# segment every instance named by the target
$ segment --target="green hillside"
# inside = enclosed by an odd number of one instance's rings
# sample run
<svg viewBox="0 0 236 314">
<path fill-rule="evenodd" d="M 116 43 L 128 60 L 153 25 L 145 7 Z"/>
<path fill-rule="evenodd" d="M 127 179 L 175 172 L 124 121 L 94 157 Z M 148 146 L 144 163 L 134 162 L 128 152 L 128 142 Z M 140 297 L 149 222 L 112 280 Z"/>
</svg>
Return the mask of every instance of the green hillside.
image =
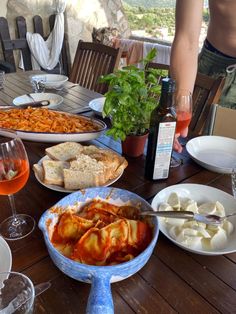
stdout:
<svg viewBox="0 0 236 314">
<path fill-rule="evenodd" d="M 152 37 L 161 38 L 163 33 L 163 29 L 168 29 L 168 36 L 173 36 L 175 29 L 175 5 L 170 5 L 176 2 L 173 0 L 123 0 L 123 6 L 131 31 L 140 30 L 144 30 Z M 203 21 L 208 24 L 209 18 L 209 13 L 207 7 L 203 11 Z M 135 2 L 138 5 L 134 5 Z M 159 6 L 154 6 L 154 4 Z M 166 6 L 169 5 L 169 7 Z"/>
<path fill-rule="evenodd" d="M 161 37 L 160 29 L 167 28 L 169 36 L 174 34 L 175 20 L 175 8 L 147 8 L 143 6 L 132 6 L 124 3 L 123 7 L 131 30 L 144 30 L 152 37 Z"/>
</svg>

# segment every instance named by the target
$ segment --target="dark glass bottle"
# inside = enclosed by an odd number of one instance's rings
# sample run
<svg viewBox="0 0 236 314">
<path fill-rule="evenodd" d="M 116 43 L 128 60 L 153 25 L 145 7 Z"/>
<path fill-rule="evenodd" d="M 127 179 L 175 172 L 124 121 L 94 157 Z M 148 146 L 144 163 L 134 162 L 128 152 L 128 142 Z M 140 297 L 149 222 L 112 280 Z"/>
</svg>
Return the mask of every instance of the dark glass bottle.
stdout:
<svg viewBox="0 0 236 314">
<path fill-rule="evenodd" d="M 151 115 L 148 142 L 146 161 L 145 168 L 145 177 L 152 180 L 155 180 L 168 178 L 169 172 L 170 162 L 173 145 L 174 138 L 176 125 L 176 114 L 173 105 L 173 96 L 175 89 L 175 81 L 170 78 L 162 78 L 162 84 L 161 95 L 159 104 L 153 111 Z"/>
</svg>

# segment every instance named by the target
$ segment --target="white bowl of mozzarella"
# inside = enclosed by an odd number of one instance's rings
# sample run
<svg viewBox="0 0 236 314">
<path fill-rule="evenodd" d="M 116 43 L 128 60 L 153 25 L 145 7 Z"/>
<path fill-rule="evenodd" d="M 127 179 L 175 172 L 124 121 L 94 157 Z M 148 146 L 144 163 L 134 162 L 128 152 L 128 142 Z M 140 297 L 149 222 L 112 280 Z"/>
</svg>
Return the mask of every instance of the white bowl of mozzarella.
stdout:
<svg viewBox="0 0 236 314">
<path fill-rule="evenodd" d="M 170 218 L 159 218 L 160 227 L 160 231 L 166 235 L 170 240 L 179 246 L 192 252 L 207 255 L 216 255 L 232 253 L 236 251 L 236 217 L 231 217 L 226 219 L 219 225 L 207 225 L 204 223 L 193 220 Z M 171 186 L 159 192 L 153 200 L 152 204 L 153 210 L 177 210 L 175 211 L 184 210 L 205 215 L 212 214 L 223 216 L 236 210 L 236 200 L 229 194 L 214 188 L 207 186 L 195 184 L 180 184 L 182 185 Z"/>
</svg>

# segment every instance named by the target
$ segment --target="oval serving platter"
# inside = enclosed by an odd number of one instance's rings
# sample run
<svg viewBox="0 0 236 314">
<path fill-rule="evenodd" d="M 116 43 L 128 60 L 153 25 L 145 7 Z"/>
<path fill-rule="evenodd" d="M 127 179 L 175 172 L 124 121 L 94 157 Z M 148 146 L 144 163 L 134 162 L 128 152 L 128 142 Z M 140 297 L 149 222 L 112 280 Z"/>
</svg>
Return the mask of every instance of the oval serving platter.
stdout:
<svg viewBox="0 0 236 314">
<path fill-rule="evenodd" d="M 40 132 L 36 132 L 19 130 L 16 129 L 17 135 L 23 140 L 25 140 L 37 142 L 41 142 L 54 143 L 70 141 L 80 142 L 85 141 L 92 140 L 98 137 L 107 129 L 107 125 L 102 121 L 96 118 L 92 118 L 81 115 L 78 115 L 59 111 L 55 111 L 55 113 L 60 113 L 70 117 L 70 116 L 74 118 L 77 117 L 81 117 L 86 120 L 91 121 L 98 127 L 98 130 L 91 131 L 85 132 L 61 133 Z M 23 110 L 25 109 L 21 109 L 19 110 Z M 49 110 L 52 111 L 54 110 Z"/>
</svg>

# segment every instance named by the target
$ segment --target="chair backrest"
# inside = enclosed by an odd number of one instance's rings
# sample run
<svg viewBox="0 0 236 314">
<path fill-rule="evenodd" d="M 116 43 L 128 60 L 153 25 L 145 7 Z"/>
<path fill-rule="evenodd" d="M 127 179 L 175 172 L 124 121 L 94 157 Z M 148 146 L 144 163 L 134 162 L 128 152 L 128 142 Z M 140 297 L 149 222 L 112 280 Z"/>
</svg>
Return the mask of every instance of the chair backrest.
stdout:
<svg viewBox="0 0 236 314">
<path fill-rule="evenodd" d="M 189 134 L 197 135 L 201 135 L 203 133 L 206 123 L 209 118 L 210 111 L 213 104 L 217 104 L 220 98 L 225 81 L 225 78 L 223 77 L 214 78 L 197 72 L 197 75 L 194 87 L 193 96 L 193 112 L 191 122 L 189 128 Z"/>
<path fill-rule="evenodd" d="M 221 95 L 225 80 L 225 78 L 223 77 L 214 78 L 197 72 L 194 88 L 193 95 L 193 110 L 191 122 L 189 128 L 189 135 L 198 135 L 202 134 L 206 125 L 207 120 L 209 116 L 211 105 L 218 103 L 219 99 Z M 169 70 L 169 65 L 160 64 L 156 63 L 149 63 L 148 67 L 163 70 Z"/>
<path fill-rule="evenodd" d="M 91 90 L 104 94 L 108 89 L 107 84 L 101 83 L 98 82 L 99 76 L 111 73 L 118 67 L 121 54 L 120 50 L 112 47 L 107 46 L 102 44 L 90 42 L 84 42 L 80 40 L 77 49 L 72 67 L 71 73 L 69 79 L 71 82 L 76 83 Z"/>
<path fill-rule="evenodd" d="M 161 84 L 161 79 L 168 76 L 169 74 L 169 65 L 158 63 L 151 62 L 147 64 L 146 68 L 149 69 L 147 68 L 152 68 L 157 70 L 161 70 L 159 72 L 158 80 L 158 84 Z"/>
<path fill-rule="evenodd" d="M 234 109 L 229 108 L 220 106 L 216 104 L 212 106 L 211 118 L 211 122 L 210 135 L 222 136 L 236 139 L 236 130 L 235 126 L 236 116 L 236 110 Z"/>
<path fill-rule="evenodd" d="M 16 70 L 16 65 L 14 57 L 14 50 L 21 50 L 25 70 L 32 70 L 31 55 L 26 39 L 27 26 L 25 18 L 22 16 L 18 16 L 16 19 L 16 27 L 18 35 L 17 39 L 11 39 L 9 29 L 8 22 L 6 18 L 0 16 L 0 37 L 4 59 L 9 65 L 9 67 L 14 73 Z M 64 75 L 69 75 L 70 69 L 70 63 L 68 47 L 68 44 L 64 37 L 64 40 L 59 63 L 54 69 L 47 72 L 54 73 L 60 73 L 60 67 Z M 34 32 L 39 34 L 45 38 L 43 30 L 43 25 L 41 16 L 35 15 L 33 19 Z M 51 15 L 49 18 L 49 22 L 50 30 L 54 29 L 53 28 L 55 19 L 55 15 Z"/>
<path fill-rule="evenodd" d="M 148 62 L 148 67 L 151 68 L 162 70 L 167 70 L 169 73 L 169 67 L 170 69 L 169 65 L 165 64 L 150 62 L 149 64 Z"/>
</svg>

